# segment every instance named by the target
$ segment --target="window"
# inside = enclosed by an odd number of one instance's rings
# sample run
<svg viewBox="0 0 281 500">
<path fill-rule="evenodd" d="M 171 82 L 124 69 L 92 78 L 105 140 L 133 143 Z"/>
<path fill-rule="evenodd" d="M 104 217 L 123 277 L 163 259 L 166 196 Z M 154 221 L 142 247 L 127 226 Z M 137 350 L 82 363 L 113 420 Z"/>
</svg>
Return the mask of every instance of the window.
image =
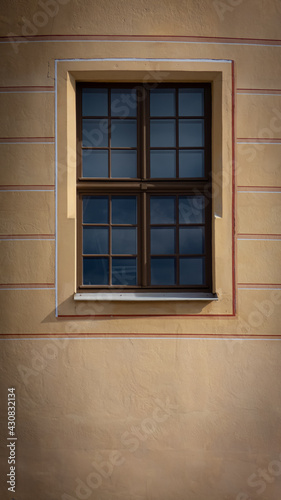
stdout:
<svg viewBox="0 0 281 500">
<path fill-rule="evenodd" d="M 92 290 L 107 291 L 161 291 L 212 292 L 212 248 L 211 235 L 212 213 L 210 192 L 211 174 L 211 84 L 159 84 L 155 85 L 131 84 L 100 84 L 78 83 L 77 88 L 77 142 L 78 252 L 78 286 L 80 292 Z"/>
</svg>

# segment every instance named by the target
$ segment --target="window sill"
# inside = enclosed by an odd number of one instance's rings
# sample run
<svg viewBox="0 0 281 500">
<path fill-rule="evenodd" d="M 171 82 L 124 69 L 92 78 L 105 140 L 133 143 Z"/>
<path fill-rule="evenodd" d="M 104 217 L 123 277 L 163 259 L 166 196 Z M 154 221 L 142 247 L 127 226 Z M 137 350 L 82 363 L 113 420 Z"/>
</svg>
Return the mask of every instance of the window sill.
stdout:
<svg viewBox="0 0 281 500">
<path fill-rule="evenodd" d="M 218 294 L 198 292 L 200 293 L 174 293 L 170 292 L 166 293 L 143 293 L 139 292 L 137 293 L 78 293 L 74 294 L 74 300 L 79 301 L 126 301 L 133 302 L 131 301 L 140 302 L 163 301 L 218 301 Z"/>
</svg>

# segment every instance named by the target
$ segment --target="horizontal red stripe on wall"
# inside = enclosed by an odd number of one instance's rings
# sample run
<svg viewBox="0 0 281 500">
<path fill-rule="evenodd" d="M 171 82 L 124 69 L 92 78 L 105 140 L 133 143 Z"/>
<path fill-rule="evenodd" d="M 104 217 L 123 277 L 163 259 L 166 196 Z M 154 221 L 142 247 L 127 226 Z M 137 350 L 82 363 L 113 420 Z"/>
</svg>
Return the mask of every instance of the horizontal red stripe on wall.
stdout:
<svg viewBox="0 0 281 500">
<path fill-rule="evenodd" d="M 53 283 L 11 283 L 3 284 L 5 283 L 1 284 L 0 285 L 0 289 L 7 288 L 11 289 L 16 288 L 35 288 L 33 289 L 40 288 L 44 288 L 49 289 L 47 288 L 52 288 L 56 285 Z"/>
</svg>

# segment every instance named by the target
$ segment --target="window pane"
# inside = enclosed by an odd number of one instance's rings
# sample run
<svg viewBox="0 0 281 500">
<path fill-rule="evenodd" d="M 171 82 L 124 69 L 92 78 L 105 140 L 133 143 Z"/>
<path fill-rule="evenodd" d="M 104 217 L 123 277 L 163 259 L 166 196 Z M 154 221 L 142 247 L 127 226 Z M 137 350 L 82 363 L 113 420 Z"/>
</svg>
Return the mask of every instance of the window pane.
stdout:
<svg viewBox="0 0 281 500">
<path fill-rule="evenodd" d="M 150 116 L 175 116 L 176 112 L 176 108 L 175 104 L 176 100 L 176 93 L 175 89 L 156 89 L 150 91 Z"/>
<path fill-rule="evenodd" d="M 181 227 L 179 230 L 179 249 L 181 254 L 200 254 L 204 253 L 204 227 Z"/>
<path fill-rule="evenodd" d="M 150 147 L 176 147 L 176 128 L 175 124 L 176 124 L 175 120 L 161 120 L 150 120 Z"/>
<path fill-rule="evenodd" d="M 204 89 L 186 89 L 182 88 L 184 89 L 179 89 L 179 116 L 204 116 Z"/>
<path fill-rule="evenodd" d="M 151 260 L 151 285 L 174 285 L 176 282 L 175 275 L 176 277 L 176 262 L 175 258 L 156 258 L 152 257 Z"/>
<path fill-rule="evenodd" d="M 83 173 L 83 177 L 108 177 L 108 150 L 83 150 L 82 155 Z"/>
<path fill-rule="evenodd" d="M 122 177 L 131 178 L 137 178 L 137 152 L 129 150 L 126 151 L 122 150 L 111 150 L 111 176 L 114 178 Z"/>
<path fill-rule="evenodd" d="M 157 178 L 161 178 L 165 177 L 172 178 L 176 177 L 176 151 L 158 150 L 151 150 L 150 155 L 150 173 L 151 177 Z"/>
<path fill-rule="evenodd" d="M 108 196 L 83 196 L 83 223 L 108 223 L 109 218 L 108 215 Z"/>
<path fill-rule="evenodd" d="M 118 228 L 112 227 L 112 254 L 137 254 L 137 228 Z"/>
<path fill-rule="evenodd" d="M 136 89 L 112 89 L 111 94 L 111 115 L 113 116 L 126 117 L 130 116 L 134 117 L 136 116 L 137 106 Z"/>
<path fill-rule="evenodd" d="M 124 285 L 133 286 L 137 285 L 137 258 L 126 258 L 112 258 L 112 285 Z"/>
<path fill-rule="evenodd" d="M 108 243 L 109 241 L 108 232 L 108 228 L 97 227 L 93 227 L 89 226 L 87 227 L 83 226 L 83 254 L 109 254 L 109 247 Z"/>
<path fill-rule="evenodd" d="M 204 269 L 205 265 L 205 257 L 199 258 L 190 258 L 180 258 L 180 285 L 203 285 L 205 282 L 205 273 Z"/>
<path fill-rule="evenodd" d="M 108 147 L 108 120 L 106 119 L 96 120 L 98 119 L 83 119 L 82 128 L 82 147 Z"/>
<path fill-rule="evenodd" d="M 137 211 L 136 196 L 112 196 L 112 224 L 137 224 Z"/>
<path fill-rule="evenodd" d="M 137 147 L 137 127 L 136 120 L 119 120 L 113 119 L 111 123 L 112 123 L 111 128 L 111 147 Z"/>
<path fill-rule="evenodd" d="M 179 150 L 179 177 L 187 177 L 191 178 L 196 177 L 204 177 L 204 151 L 196 150 L 198 151 L 186 150 Z"/>
<path fill-rule="evenodd" d="M 83 257 L 83 285 L 105 285 L 109 284 L 109 267 L 108 258 L 94 257 Z"/>
<path fill-rule="evenodd" d="M 151 254 L 175 254 L 175 228 L 151 228 Z"/>
<path fill-rule="evenodd" d="M 87 88 L 82 89 L 82 116 L 104 116 L 108 115 L 108 89 Z"/>
<path fill-rule="evenodd" d="M 204 223 L 204 210 L 205 204 L 203 196 L 180 196 L 179 199 L 179 222 L 182 224 L 189 224 Z"/>
<path fill-rule="evenodd" d="M 150 201 L 150 216 L 151 224 L 171 224 L 175 223 L 175 206 L 176 196 L 151 196 Z"/>
<path fill-rule="evenodd" d="M 204 120 L 187 120 L 179 119 L 179 147 L 204 147 Z"/>
</svg>

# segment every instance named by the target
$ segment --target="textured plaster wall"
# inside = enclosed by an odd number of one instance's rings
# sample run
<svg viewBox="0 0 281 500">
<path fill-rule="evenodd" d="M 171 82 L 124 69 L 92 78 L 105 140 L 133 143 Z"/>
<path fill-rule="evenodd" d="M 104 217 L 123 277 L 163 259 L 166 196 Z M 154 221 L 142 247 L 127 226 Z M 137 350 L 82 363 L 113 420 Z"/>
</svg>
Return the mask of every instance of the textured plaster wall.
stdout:
<svg viewBox="0 0 281 500">
<path fill-rule="evenodd" d="M 281 244 L 280 215 L 281 89 L 280 38 L 281 0 L 189 0 L 139 1 L 39 0 L 1 0 L 0 5 L 0 159 L 0 246 L 1 258 L 0 279 L 1 323 L 0 358 L 0 499 L 45 500 L 253 500 L 279 500 L 281 496 L 281 409 L 280 362 Z M 229 317 L 183 317 L 184 312 L 209 315 L 211 305 L 157 304 L 151 306 L 151 317 L 59 319 L 55 316 L 55 59 L 80 58 L 111 58 L 113 53 L 118 58 L 233 59 L 235 67 L 235 256 L 236 315 Z M 16 494 L 7 491 L 7 387 L 16 387 Z M 126 314 L 135 314 L 135 304 L 127 304 Z M 118 315 L 118 304 L 109 310 Z M 173 315 L 168 318 L 156 316 L 164 313 Z M 172 338 L 154 337 L 174 334 Z"/>
</svg>

